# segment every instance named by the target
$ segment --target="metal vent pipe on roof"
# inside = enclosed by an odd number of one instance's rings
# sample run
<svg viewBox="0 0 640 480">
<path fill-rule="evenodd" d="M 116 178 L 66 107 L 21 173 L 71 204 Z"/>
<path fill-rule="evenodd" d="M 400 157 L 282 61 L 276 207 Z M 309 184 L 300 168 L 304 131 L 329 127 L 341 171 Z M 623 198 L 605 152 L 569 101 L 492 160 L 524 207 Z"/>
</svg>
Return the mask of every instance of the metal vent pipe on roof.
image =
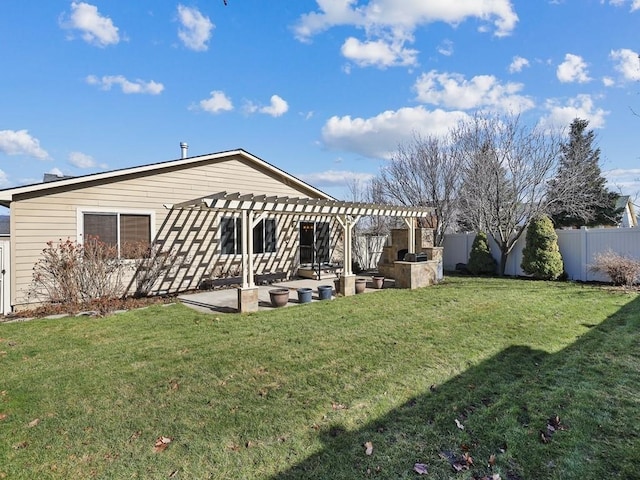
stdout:
<svg viewBox="0 0 640 480">
<path fill-rule="evenodd" d="M 188 145 L 186 142 L 182 142 L 180 143 L 181 153 L 181 158 L 183 159 L 187 158 Z"/>
</svg>

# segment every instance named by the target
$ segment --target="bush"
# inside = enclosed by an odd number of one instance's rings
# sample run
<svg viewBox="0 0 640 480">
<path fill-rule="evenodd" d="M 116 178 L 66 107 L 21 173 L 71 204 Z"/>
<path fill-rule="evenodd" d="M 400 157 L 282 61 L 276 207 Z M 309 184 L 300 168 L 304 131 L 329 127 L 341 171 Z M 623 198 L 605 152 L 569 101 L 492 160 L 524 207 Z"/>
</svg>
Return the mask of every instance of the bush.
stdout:
<svg viewBox="0 0 640 480">
<path fill-rule="evenodd" d="M 492 256 L 489 248 L 487 236 L 485 232 L 479 232 L 474 239 L 467 266 L 468 271 L 474 275 L 493 274 L 495 273 L 497 264 L 495 260 Z"/>
<path fill-rule="evenodd" d="M 50 240 L 33 268 L 32 283 L 29 296 L 40 302 L 46 302 L 66 304 L 77 304 L 84 303 L 92 299 L 103 298 L 111 298 L 121 296 L 123 292 L 123 276 L 125 269 L 122 261 L 118 259 L 117 249 L 96 239 L 87 239 L 84 244 L 68 239 L 55 244 Z"/>
<path fill-rule="evenodd" d="M 558 245 L 558 238 L 552 222 L 550 218 L 546 216 L 539 216 L 532 221 L 527 230 L 526 237 L 526 243 L 523 253 L 523 258 L 521 266 L 524 272 L 536 278 L 541 279 L 554 280 L 560 277 L 563 272 L 563 260 Z"/>
<path fill-rule="evenodd" d="M 636 283 L 640 277 L 640 261 L 633 258 L 616 253 L 610 250 L 604 252 L 594 256 L 594 263 L 590 266 L 590 270 L 594 272 L 601 273 L 608 276 L 614 285 L 619 285 L 630 286 Z"/>
</svg>

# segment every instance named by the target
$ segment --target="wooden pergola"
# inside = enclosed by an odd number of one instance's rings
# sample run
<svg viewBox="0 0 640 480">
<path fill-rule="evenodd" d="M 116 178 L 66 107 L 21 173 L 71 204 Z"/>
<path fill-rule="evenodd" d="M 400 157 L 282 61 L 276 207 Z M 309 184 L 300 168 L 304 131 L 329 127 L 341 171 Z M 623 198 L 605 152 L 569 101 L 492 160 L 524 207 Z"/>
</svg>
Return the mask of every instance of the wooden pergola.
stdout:
<svg viewBox="0 0 640 480">
<path fill-rule="evenodd" d="M 351 251 L 353 228 L 362 216 L 386 216 L 403 218 L 408 227 L 409 235 L 407 248 L 409 253 L 415 253 L 415 218 L 432 215 L 433 211 L 432 207 L 411 207 L 353 202 L 349 202 L 327 199 L 321 199 L 220 192 L 192 200 L 165 206 L 174 209 L 210 209 L 222 212 L 230 212 L 241 215 L 242 221 L 242 252 L 241 256 L 242 268 L 242 282 L 241 291 L 257 291 L 254 281 L 253 244 L 253 231 L 255 226 L 268 215 L 304 215 L 318 217 L 333 217 L 343 227 L 344 237 L 343 262 L 344 267 L 342 289 L 345 295 L 350 284 L 356 280 L 352 270 L 352 255 Z M 253 294 L 238 293 L 239 311 L 254 311 L 252 303 Z M 255 293 L 255 308 L 257 311 L 257 293 Z"/>
</svg>

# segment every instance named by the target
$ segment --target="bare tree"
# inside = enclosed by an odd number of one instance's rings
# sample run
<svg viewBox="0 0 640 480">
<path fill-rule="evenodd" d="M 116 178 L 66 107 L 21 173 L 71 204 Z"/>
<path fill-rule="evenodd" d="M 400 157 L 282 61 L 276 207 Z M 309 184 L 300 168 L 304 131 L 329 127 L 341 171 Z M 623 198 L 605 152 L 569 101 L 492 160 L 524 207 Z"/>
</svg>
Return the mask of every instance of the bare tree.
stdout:
<svg viewBox="0 0 640 480">
<path fill-rule="evenodd" d="M 555 192 L 548 188 L 549 181 L 556 175 L 561 152 L 562 138 L 559 133 L 523 126 L 518 115 L 477 115 L 469 120 L 462 122 L 452 133 L 454 155 L 463 181 L 460 196 L 460 214 L 463 223 L 476 231 L 486 231 L 500 248 L 499 273 L 504 274 L 508 256 L 515 244 L 531 221 L 539 215 L 548 213 L 556 201 L 562 200 L 568 202 L 564 192 Z"/>
<path fill-rule="evenodd" d="M 383 168 L 374 183 L 384 197 L 389 200 L 408 206 L 426 206 L 433 207 L 434 211 L 432 218 L 423 225 L 434 229 L 434 242 L 437 247 L 442 245 L 446 231 L 455 224 L 455 216 L 460 185 L 461 185 L 459 171 L 456 160 L 451 154 L 449 142 L 445 137 L 429 136 L 425 138 L 415 134 L 412 140 L 399 146 L 388 165 Z"/>
</svg>

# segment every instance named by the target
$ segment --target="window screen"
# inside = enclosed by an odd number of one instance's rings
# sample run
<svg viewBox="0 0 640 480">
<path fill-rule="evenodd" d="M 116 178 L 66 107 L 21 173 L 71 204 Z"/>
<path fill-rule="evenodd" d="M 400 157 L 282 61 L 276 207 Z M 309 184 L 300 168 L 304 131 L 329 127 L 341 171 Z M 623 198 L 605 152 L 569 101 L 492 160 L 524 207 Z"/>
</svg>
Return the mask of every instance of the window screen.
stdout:
<svg viewBox="0 0 640 480">
<path fill-rule="evenodd" d="M 84 213 L 83 218 L 83 228 L 85 241 L 89 239 L 96 239 L 110 246 L 118 247 L 121 258 L 134 258 L 145 252 L 151 241 L 151 219 L 149 215 L 108 213 Z"/>
</svg>

